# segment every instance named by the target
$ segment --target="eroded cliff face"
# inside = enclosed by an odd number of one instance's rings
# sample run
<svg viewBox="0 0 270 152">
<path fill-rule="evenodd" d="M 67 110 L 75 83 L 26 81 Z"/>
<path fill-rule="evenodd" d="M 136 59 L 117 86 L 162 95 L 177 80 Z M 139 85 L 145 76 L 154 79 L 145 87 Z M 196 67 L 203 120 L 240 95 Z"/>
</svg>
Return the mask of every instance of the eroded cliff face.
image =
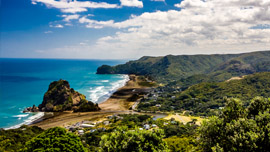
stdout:
<svg viewBox="0 0 270 152">
<path fill-rule="evenodd" d="M 51 112 L 57 112 L 70 110 L 77 111 L 81 111 L 79 110 L 83 108 L 80 106 L 86 106 L 89 108 L 84 108 L 83 107 L 84 111 L 93 111 L 100 110 L 100 109 L 97 104 L 92 103 L 91 101 L 87 101 L 85 96 L 76 91 L 72 88 L 70 88 L 68 81 L 64 80 L 58 80 L 60 81 L 55 81 L 50 84 L 49 87 L 48 91 L 44 94 L 43 101 L 39 106 L 38 105 L 40 111 Z"/>
</svg>

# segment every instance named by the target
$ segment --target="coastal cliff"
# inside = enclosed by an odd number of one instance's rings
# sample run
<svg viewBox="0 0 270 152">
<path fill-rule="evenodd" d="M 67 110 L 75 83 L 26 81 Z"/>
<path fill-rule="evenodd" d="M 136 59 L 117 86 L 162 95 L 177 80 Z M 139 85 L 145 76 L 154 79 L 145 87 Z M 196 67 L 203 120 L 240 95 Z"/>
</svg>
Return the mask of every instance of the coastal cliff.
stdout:
<svg viewBox="0 0 270 152">
<path fill-rule="evenodd" d="M 100 110 L 100 109 L 97 104 L 94 103 L 90 101 L 87 101 L 85 96 L 76 91 L 72 88 L 70 88 L 68 81 L 64 80 L 58 80 L 60 81 L 55 81 L 50 84 L 48 90 L 44 95 L 42 103 L 38 106 L 39 111 L 48 112 L 57 112 L 68 111 L 81 112 L 96 111 Z M 29 107 L 23 112 L 34 112 L 36 109 Z"/>
</svg>

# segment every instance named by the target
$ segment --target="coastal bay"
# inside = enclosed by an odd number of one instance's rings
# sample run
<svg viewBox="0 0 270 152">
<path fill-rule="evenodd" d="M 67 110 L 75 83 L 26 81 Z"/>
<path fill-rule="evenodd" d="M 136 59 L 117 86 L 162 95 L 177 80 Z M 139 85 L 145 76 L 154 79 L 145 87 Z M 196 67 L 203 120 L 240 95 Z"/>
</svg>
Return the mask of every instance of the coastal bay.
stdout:
<svg viewBox="0 0 270 152">
<path fill-rule="evenodd" d="M 35 105 L 37 106 L 42 103 L 44 94 L 48 89 L 50 83 L 61 79 L 69 81 L 71 87 L 82 94 L 85 95 L 87 100 L 98 103 L 107 99 L 111 94 L 113 92 L 124 85 L 128 79 L 128 75 L 95 75 L 97 67 L 105 63 L 113 65 L 124 62 L 123 61 L 83 60 L 61 59 L 0 59 L 1 64 L 0 67 L 1 74 L 0 75 L 0 112 L 1 110 L 0 119 L 0 128 L 10 129 L 17 128 L 23 124 L 28 124 L 44 115 L 40 112 L 36 113 L 23 113 L 23 110 L 27 107 Z"/>
<path fill-rule="evenodd" d="M 100 111 L 90 112 L 78 112 L 76 113 L 71 111 L 67 111 L 58 113 L 56 112 L 52 115 L 48 114 L 51 116 L 46 115 L 42 118 L 32 123 L 31 126 L 37 126 L 46 129 L 58 126 L 62 127 L 86 120 L 93 121 L 97 121 L 101 120 L 110 115 L 117 114 L 121 114 L 138 113 L 131 110 L 130 110 L 132 106 L 136 102 L 131 99 L 134 95 L 138 95 L 138 94 L 142 95 L 147 93 L 147 92 L 151 90 L 151 88 L 147 86 L 141 84 L 144 80 L 139 79 L 139 76 L 133 75 L 129 75 L 129 81 L 126 82 L 125 86 L 124 86 L 120 88 L 115 92 L 106 100 L 98 105 L 101 109 Z"/>
</svg>

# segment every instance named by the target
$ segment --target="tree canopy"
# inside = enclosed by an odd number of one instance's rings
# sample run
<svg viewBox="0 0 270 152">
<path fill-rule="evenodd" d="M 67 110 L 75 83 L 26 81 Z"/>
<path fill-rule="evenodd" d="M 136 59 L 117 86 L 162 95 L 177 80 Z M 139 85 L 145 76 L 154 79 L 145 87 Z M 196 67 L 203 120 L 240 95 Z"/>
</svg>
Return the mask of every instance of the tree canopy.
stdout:
<svg viewBox="0 0 270 152">
<path fill-rule="evenodd" d="M 226 105 L 219 117 L 212 117 L 200 127 L 200 136 L 201 148 L 205 151 L 236 151 L 240 152 L 259 151 L 263 152 L 269 151 L 270 147 L 270 99 L 259 97 L 257 97 L 252 100 L 250 105 L 246 109 L 242 105 L 242 101 L 235 99 L 227 99 Z"/>
<path fill-rule="evenodd" d="M 56 127 L 55 128 L 51 128 L 45 131 L 39 135 L 32 139 L 26 143 L 24 151 L 27 152 L 38 152 L 42 151 L 49 152 L 64 152 L 62 151 L 69 152 L 86 152 L 86 150 L 83 145 L 79 137 L 75 135 L 72 133 L 68 133 L 64 128 Z"/>
<path fill-rule="evenodd" d="M 158 129 L 158 130 L 151 131 L 135 129 L 136 130 L 127 130 L 127 128 L 117 128 L 115 131 L 107 135 L 103 135 L 100 142 L 101 151 L 104 152 L 120 152 L 118 151 L 125 152 L 132 152 L 130 151 L 136 152 L 134 151 L 141 152 L 145 151 L 152 152 L 161 152 L 169 151 L 166 142 L 162 140 L 163 136 L 164 138 L 163 131 Z"/>
</svg>

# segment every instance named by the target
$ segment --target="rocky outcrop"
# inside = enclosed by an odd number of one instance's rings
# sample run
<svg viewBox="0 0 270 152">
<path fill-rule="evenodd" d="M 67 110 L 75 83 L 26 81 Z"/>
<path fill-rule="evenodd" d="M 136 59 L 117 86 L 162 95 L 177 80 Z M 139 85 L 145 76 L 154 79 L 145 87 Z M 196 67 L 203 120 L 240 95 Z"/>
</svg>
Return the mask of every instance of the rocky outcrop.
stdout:
<svg viewBox="0 0 270 152">
<path fill-rule="evenodd" d="M 43 101 L 38 107 L 40 111 L 49 112 L 59 112 L 63 111 L 72 110 L 76 112 L 79 112 L 80 110 L 84 112 L 89 111 L 95 111 L 100 110 L 100 109 L 97 104 L 92 103 L 91 101 L 87 101 L 85 96 L 76 91 L 72 88 L 70 88 L 68 81 L 64 80 L 58 80 L 60 81 L 55 81 L 50 84 L 49 87 L 48 91 L 44 94 Z"/>
<path fill-rule="evenodd" d="M 30 112 L 39 112 L 39 108 L 34 105 L 32 107 L 28 107 L 23 110 L 23 113 Z"/>
</svg>

